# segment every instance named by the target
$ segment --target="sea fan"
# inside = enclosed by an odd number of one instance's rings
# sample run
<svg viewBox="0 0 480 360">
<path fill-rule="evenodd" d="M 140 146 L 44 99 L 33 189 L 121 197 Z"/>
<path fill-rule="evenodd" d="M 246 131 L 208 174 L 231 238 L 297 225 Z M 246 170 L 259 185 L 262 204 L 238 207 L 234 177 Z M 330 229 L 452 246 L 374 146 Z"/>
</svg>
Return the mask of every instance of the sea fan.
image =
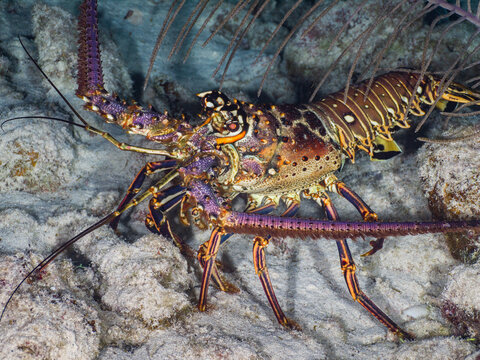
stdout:
<svg viewBox="0 0 480 360">
<path fill-rule="evenodd" d="M 456 49 L 458 54 L 447 67 L 442 69 L 442 82 L 445 89 L 462 72 L 472 69 L 463 81 L 475 88 L 480 85 L 480 77 L 472 75 L 474 69 L 480 62 L 475 60 L 480 45 L 472 47 L 471 43 L 477 37 L 480 27 L 480 6 L 476 0 L 476 5 L 470 0 L 452 3 L 442 0 L 421 1 L 417 0 L 387 1 L 371 1 L 365 0 L 349 2 L 348 10 L 340 9 L 345 13 L 343 17 L 339 16 L 339 7 L 345 6 L 339 0 L 310 2 L 301 0 L 276 3 L 269 0 L 259 1 L 240 0 L 233 5 L 226 1 L 220 0 L 214 5 L 207 0 L 200 0 L 188 16 L 178 16 L 187 1 L 173 1 L 164 21 L 151 56 L 150 64 L 144 83 L 146 88 L 159 49 L 176 19 L 187 19 L 176 35 L 176 40 L 169 52 L 169 58 L 181 52 L 183 46 L 183 62 L 189 57 L 201 34 L 208 29 L 212 32 L 201 46 L 206 46 L 212 38 L 228 28 L 224 33 L 230 34 L 229 43 L 212 76 L 222 73 L 219 83 L 220 89 L 224 83 L 226 75 L 236 52 L 259 17 L 276 19 L 277 25 L 266 39 L 254 62 L 258 61 L 262 54 L 267 51 L 271 54 L 258 90 L 257 97 L 261 93 L 272 67 L 285 50 L 287 43 L 294 38 L 300 39 L 315 38 L 317 29 L 332 23 L 331 18 L 338 19 L 337 30 L 325 52 L 325 56 L 335 49 L 339 54 L 323 72 L 312 77 L 320 79 L 317 84 L 309 84 L 314 88 L 310 93 L 309 101 L 313 99 L 324 85 L 334 69 L 347 59 L 350 63 L 346 69 L 348 73 L 345 88 L 345 96 L 351 83 L 369 77 L 371 82 L 378 73 L 389 69 L 382 63 L 387 52 L 393 48 L 406 29 L 420 22 L 426 22 L 430 25 L 421 46 L 416 48 L 419 60 L 414 64 L 400 64 L 404 66 L 419 68 L 420 73 L 439 71 L 432 63 L 435 55 L 444 44 L 446 35 L 462 23 L 469 22 L 476 27 L 462 48 Z M 353 25 L 360 22 L 365 24 L 363 30 L 346 42 L 345 35 Z M 375 45 L 375 53 L 365 49 L 372 47 L 373 38 L 380 33 L 383 35 L 383 43 Z M 447 122 L 451 116 L 466 116 L 458 112 L 468 105 L 459 107 L 454 113 L 445 113 Z M 433 104 L 427 113 L 418 125 L 416 131 L 420 129 L 434 108 Z M 195 28 L 196 32 L 188 47 L 184 45 Z M 274 15 L 276 10 L 282 12 L 282 16 Z M 207 10 L 211 12 L 206 16 L 201 15 Z M 372 59 L 366 65 L 364 58 Z M 474 115 L 479 113 L 474 111 L 468 115 Z M 200 18 L 204 21 L 197 26 Z M 458 39 L 460 43 L 466 39 Z"/>
</svg>

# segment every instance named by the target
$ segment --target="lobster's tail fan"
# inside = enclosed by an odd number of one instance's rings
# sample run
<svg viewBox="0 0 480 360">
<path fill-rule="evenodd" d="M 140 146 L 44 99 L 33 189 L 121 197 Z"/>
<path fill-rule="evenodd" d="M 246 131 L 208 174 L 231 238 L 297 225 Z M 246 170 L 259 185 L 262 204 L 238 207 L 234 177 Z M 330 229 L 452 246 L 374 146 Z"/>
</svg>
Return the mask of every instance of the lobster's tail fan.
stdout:
<svg viewBox="0 0 480 360">
<path fill-rule="evenodd" d="M 97 1 L 93 0 L 85 0 L 80 7 L 80 13 L 78 25 L 79 29 L 78 71 L 77 83 L 78 87 L 76 92 L 77 96 L 82 96 L 90 92 L 95 91 L 104 87 L 99 45 L 98 36 L 97 11 Z"/>
</svg>

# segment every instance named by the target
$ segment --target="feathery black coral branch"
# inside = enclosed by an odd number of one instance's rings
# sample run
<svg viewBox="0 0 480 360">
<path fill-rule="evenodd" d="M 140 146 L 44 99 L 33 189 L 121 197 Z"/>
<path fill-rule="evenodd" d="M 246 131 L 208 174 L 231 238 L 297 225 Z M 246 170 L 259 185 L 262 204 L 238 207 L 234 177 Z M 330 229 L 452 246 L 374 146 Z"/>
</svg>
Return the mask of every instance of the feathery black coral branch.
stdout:
<svg viewBox="0 0 480 360">
<path fill-rule="evenodd" d="M 310 98 L 312 100 L 334 68 L 347 57 L 353 57 L 346 86 L 347 90 L 355 72 L 365 46 L 379 30 L 378 22 L 386 22 L 400 12 L 404 14 L 395 25 L 384 44 L 367 67 L 361 71 L 363 77 L 368 76 L 372 79 L 376 76 L 385 53 L 393 46 L 395 40 L 416 21 L 439 9 L 447 11 L 447 15 L 435 15 L 430 32 L 426 39 L 421 69 L 423 74 L 429 71 L 429 65 L 435 53 L 433 50 L 427 57 L 426 49 L 429 45 L 431 32 L 438 28 L 441 18 L 450 18 L 454 15 L 461 18 L 450 26 L 466 21 L 480 28 L 480 5 L 473 11 L 472 1 L 468 0 L 462 7 L 458 1 L 453 4 L 444 0 L 415 1 L 401 0 L 378 4 L 384 7 L 377 20 L 373 18 L 362 34 L 350 42 L 340 45 L 344 49 L 317 84 Z M 204 46 L 224 28 L 238 17 L 243 17 L 232 33 L 229 44 L 213 75 L 219 71 L 223 62 L 229 57 L 221 78 L 222 83 L 238 47 L 248 31 L 252 31 L 254 21 L 261 16 L 268 17 L 272 7 L 267 6 L 270 0 L 254 1 L 242 0 L 235 3 L 225 15 L 221 16 L 219 12 L 225 9 L 225 2 L 220 0 L 213 4 L 206 0 L 200 0 L 186 20 L 182 20 L 178 14 L 185 2 L 176 0 L 172 4 L 161 30 L 150 60 L 150 66 L 145 81 L 146 86 L 152 71 L 157 53 L 171 26 L 174 21 L 185 21 L 170 52 L 170 57 L 180 49 L 189 34 L 195 27 L 196 22 L 203 18 L 201 14 L 207 9 L 211 11 L 194 37 L 183 60 L 186 60 L 202 32 L 209 30 L 211 34 L 203 44 Z M 282 27 L 289 30 L 283 39 L 279 39 L 277 48 L 272 50 L 270 60 L 265 66 L 265 70 L 258 93 L 259 95 L 273 65 L 289 41 L 303 28 L 301 36 L 302 38 L 319 24 L 337 4 L 339 0 L 329 1 L 321 0 L 308 4 L 302 0 L 292 1 L 290 7 L 284 6 L 285 12 L 283 17 L 267 39 L 254 62 L 258 62 L 259 58 L 273 42 Z M 342 36 L 353 21 L 364 21 L 370 17 L 369 2 L 365 1 L 357 1 L 353 12 L 342 24 L 338 24 L 341 28 L 334 37 L 327 51 L 330 52 L 334 45 L 342 42 Z M 452 66 L 449 71 L 453 74 L 457 74 L 470 65 L 463 61 L 462 68 Z M 442 35 L 437 41 L 437 49 L 441 42 Z M 472 59 L 472 53 L 467 57 Z"/>
</svg>

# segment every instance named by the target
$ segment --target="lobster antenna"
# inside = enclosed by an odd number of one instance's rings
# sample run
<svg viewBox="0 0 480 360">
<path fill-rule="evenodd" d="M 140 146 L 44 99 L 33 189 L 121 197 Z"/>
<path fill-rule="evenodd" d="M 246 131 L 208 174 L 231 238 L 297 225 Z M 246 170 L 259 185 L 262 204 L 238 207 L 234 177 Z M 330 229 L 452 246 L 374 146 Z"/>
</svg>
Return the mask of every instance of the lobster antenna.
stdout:
<svg viewBox="0 0 480 360">
<path fill-rule="evenodd" d="M 35 66 L 40 72 L 48 82 L 62 99 L 70 109 L 81 121 L 85 126 L 89 126 L 89 125 L 73 106 L 65 97 L 55 85 L 49 78 L 29 52 L 23 43 L 20 36 L 18 38 L 21 45 L 23 49 L 26 53 Z"/>
<path fill-rule="evenodd" d="M 36 67 L 66 104 L 75 115 L 75 116 L 81 120 L 84 126 L 77 124 L 72 122 L 71 124 L 82 127 L 86 130 L 93 133 L 101 136 L 113 144 L 119 149 L 124 150 L 140 152 L 152 154 L 168 156 L 173 157 L 172 154 L 162 150 L 145 148 L 133 146 L 119 142 L 107 133 L 97 129 L 88 124 L 72 105 L 49 78 L 36 61 L 28 51 L 22 41 L 20 37 L 18 37 L 20 43 L 22 47 L 30 59 Z M 62 119 L 58 119 L 58 121 L 66 122 L 71 123 L 67 121 Z M 40 117 L 36 116 L 36 118 L 42 118 Z"/>
<path fill-rule="evenodd" d="M 36 67 L 58 94 L 70 109 L 82 122 L 85 125 L 83 126 L 72 122 L 71 124 L 82 127 L 87 130 L 103 137 L 116 146 L 123 150 L 125 150 L 118 141 L 113 138 L 108 134 L 96 129 L 88 124 L 72 105 L 49 78 L 32 56 L 28 51 L 22 41 L 20 37 L 18 37 L 20 43 L 22 47 L 30 59 Z M 129 150 L 136 149 L 135 151 L 144 150 L 141 152 L 145 152 L 153 154 L 171 156 L 171 154 L 162 152 L 161 150 L 141 148 L 139 147 L 129 146 Z M 66 122 L 71 123 L 62 119 L 58 119 L 58 121 Z"/>
<path fill-rule="evenodd" d="M 119 215 L 117 211 L 111 213 L 99 221 L 77 235 L 69 240 L 65 242 L 57 248 L 45 258 L 27 274 L 15 288 L 8 298 L 6 302 L 0 315 L 0 323 L 2 319 L 7 308 L 13 297 L 21 286 L 27 279 L 31 278 L 34 274 L 39 273 L 49 264 L 61 253 L 67 248 L 81 238 L 114 219 L 116 217 Z"/>
</svg>

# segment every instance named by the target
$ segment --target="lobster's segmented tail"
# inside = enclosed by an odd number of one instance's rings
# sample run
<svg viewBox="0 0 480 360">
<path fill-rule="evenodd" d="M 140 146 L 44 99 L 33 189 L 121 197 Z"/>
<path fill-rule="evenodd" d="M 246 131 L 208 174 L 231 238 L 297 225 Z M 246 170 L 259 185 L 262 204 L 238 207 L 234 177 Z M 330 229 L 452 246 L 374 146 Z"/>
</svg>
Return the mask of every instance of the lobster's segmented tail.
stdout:
<svg viewBox="0 0 480 360">
<path fill-rule="evenodd" d="M 78 87 L 76 94 L 79 96 L 83 96 L 88 93 L 103 89 L 104 86 L 98 37 L 97 10 L 97 1 L 93 0 L 83 2 L 80 8 L 80 14 L 78 23 L 79 31 L 78 71 L 77 83 Z"/>
<path fill-rule="evenodd" d="M 324 238 L 336 239 L 355 238 L 370 236 L 378 237 L 393 236 L 412 235 L 430 233 L 465 232 L 469 231 L 480 232 L 480 220 L 467 221 L 413 222 L 372 223 L 360 222 L 338 222 L 290 218 L 234 212 L 230 212 L 223 224 L 224 229 L 228 232 L 251 234 L 259 236 L 263 236 L 270 235 L 274 237 L 279 237 Z"/>
<path fill-rule="evenodd" d="M 430 74 L 426 74 L 420 81 L 418 73 L 397 71 L 385 74 L 375 78 L 369 88 L 367 81 L 348 88 L 346 103 L 344 90 L 329 95 L 321 100 L 308 105 L 323 121 L 329 129 L 334 139 L 341 147 L 344 152 L 354 161 L 356 150 L 362 150 L 368 153 L 373 160 L 380 160 L 387 159 L 397 154 L 401 151 L 392 138 L 391 134 L 398 128 L 410 128 L 407 111 L 416 116 L 425 116 L 425 111 L 421 109 L 421 104 L 432 105 L 440 95 L 441 80 Z M 451 83 L 442 95 L 437 105 L 442 110 L 447 102 L 466 103 L 480 98 L 479 94 L 459 84 Z"/>
</svg>

